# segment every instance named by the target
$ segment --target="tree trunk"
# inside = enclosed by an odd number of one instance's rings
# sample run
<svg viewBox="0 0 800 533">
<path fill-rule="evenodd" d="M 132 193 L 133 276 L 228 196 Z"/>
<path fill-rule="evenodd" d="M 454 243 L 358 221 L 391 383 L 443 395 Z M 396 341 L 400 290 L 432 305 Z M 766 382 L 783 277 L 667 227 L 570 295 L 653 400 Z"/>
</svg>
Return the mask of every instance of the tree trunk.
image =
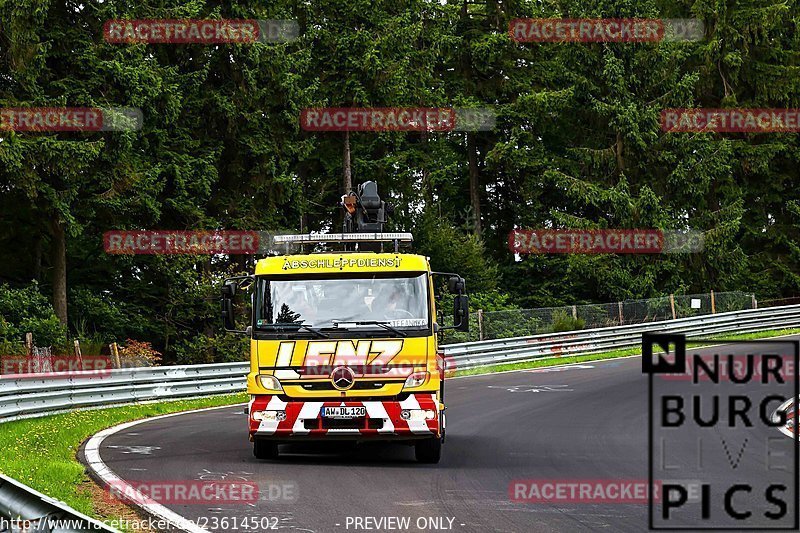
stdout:
<svg viewBox="0 0 800 533">
<path fill-rule="evenodd" d="M 470 199 L 474 221 L 474 234 L 480 238 L 482 229 L 481 222 L 481 209 L 480 205 L 481 197 L 480 191 L 481 187 L 478 163 L 476 142 L 474 133 L 466 132 L 469 169 L 469 179 Z"/>
<path fill-rule="evenodd" d="M 34 256 L 33 275 L 33 279 L 38 282 L 41 282 L 42 263 L 43 247 L 43 237 L 40 232 L 36 239 L 34 247 Z"/>
<path fill-rule="evenodd" d="M 343 159 L 343 187 L 344 189 L 343 194 L 347 194 L 352 188 L 351 165 L 350 142 L 349 135 L 349 131 L 345 131 Z"/>
<path fill-rule="evenodd" d="M 211 262 L 212 260 L 210 255 L 209 257 L 203 259 L 201 266 L 202 270 L 202 283 L 209 284 L 211 281 L 212 273 Z M 211 320 L 207 319 L 203 323 L 203 333 L 206 338 L 210 339 L 214 337 L 214 325 Z M 214 347 L 208 346 L 206 349 L 206 360 L 210 363 L 216 362 L 216 351 Z"/>
<path fill-rule="evenodd" d="M 51 220 L 52 234 L 52 256 L 51 261 L 53 270 L 52 275 L 53 299 L 53 305 L 55 313 L 62 324 L 67 325 L 67 293 L 66 266 L 66 238 L 63 223 L 56 214 Z"/>
<path fill-rule="evenodd" d="M 307 211 L 308 209 L 308 204 L 306 200 L 309 196 L 306 185 L 307 171 L 306 166 L 302 161 L 298 166 L 297 175 L 301 193 L 301 197 L 299 205 L 300 209 L 300 217 L 299 221 L 300 225 L 300 232 L 301 234 L 309 230 L 309 219 Z"/>
<path fill-rule="evenodd" d="M 427 209 L 429 209 L 433 206 L 434 200 L 433 186 L 430 181 L 430 174 L 428 165 L 429 161 L 427 156 L 430 152 L 428 131 L 424 129 L 421 133 L 422 155 L 422 195 Z"/>
</svg>

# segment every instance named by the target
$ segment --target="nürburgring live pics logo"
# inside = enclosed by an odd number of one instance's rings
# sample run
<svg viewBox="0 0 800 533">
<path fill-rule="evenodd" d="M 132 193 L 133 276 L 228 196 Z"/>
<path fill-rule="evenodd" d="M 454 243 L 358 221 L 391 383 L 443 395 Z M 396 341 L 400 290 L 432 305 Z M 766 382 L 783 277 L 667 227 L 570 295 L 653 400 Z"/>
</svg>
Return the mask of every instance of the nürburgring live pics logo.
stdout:
<svg viewBox="0 0 800 533">
<path fill-rule="evenodd" d="M 792 440 L 778 430 L 786 425 L 786 413 L 778 407 L 800 395 L 797 370 L 800 342 L 792 340 L 742 341 L 720 341 L 692 340 L 691 344 L 706 345 L 688 348 L 685 335 L 643 334 L 643 372 L 648 375 L 648 458 L 650 493 L 656 483 L 661 488 L 661 499 L 649 501 L 649 529 L 654 530 L 687 530 L 698 531 L 721 530 L 797 530 L 800 523 L 798 512 L 798 436 L 796 423 Z"/>
</svg>

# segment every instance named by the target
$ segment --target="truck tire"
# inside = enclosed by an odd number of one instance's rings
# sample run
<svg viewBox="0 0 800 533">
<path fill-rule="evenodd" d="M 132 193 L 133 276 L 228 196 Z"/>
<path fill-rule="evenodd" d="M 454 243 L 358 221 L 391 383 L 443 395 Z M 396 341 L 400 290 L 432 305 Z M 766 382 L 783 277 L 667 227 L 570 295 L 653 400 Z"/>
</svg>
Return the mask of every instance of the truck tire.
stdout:
<svg viewBox="0 0 800 533">
<path fill-rule="evenodd" d="M 435 437 L 428 439 L 420 440 L 415 443 L 415 456 L 418 462 L 428 464 L 435 464 L 439 463 L 441 456 L 442 442 L 440 438 Z"/>
<path fill-rule="evenodd" d="M 255 439 L 253 447 L 253 453 L 256 458 L 264 460 L 273 459 L 277 459 L 279 455 L 278 446 L 276 443 L 267 440 Z"/>
</svg>

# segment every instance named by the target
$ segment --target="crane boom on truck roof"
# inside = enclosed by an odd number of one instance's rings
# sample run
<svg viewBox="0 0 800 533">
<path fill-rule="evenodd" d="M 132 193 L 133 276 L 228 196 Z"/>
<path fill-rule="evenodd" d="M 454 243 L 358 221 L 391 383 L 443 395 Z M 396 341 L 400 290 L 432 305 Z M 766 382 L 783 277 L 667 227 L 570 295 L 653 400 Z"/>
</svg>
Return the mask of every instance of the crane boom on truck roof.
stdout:
<svg viewBox="0 0 800 533">
<path fill-rule="evenodd" d="M 277 459 L 280 445 L 306 440 L 392 440 L 413 444 L 419 462 L 438 463 L 446 430 L 444 394 L 447 366 L 438 344 L 438 334 L 445 329 L 468 331 L 469 311 L 464 279 L 460 275 L 432 272 L 428 257 L 399 251 L 400 245 L 413 243 L 411 233 L 384 231 L 393 209 L 380 198 L 375 182 L 367 182 L 342 197 L 344 219 L 341 234 L 277 235 L 273 243 L 285 247 L 285 254 L 259 259 L 253 275 L 227 279 L 222 287 L 222 316 L 226 330 L 250 336 L 251 364 L 247 379 L 250 402 L 248 407 L 250 439 L 257 459 Z M 434 275 L 447 275 L 447 288 L 453 295 L 453 326 L 440 325 L 434 295 Z M 245 285 L 249 288 L 252 310 L 246 330 L 237 330 L 233 299 Z M 326 253 L 303 253 L 303 246 L 324 247 Z M 300 253 L 292 253 L 292 247 L 300 245 Z M 392 251 L 383 250 L 390 243 Z"/>
<path fill-rule="evenodd" d="M 384 243 L 394 243 L 394 252 L 399 252 L 400 245 L 413 242 L 413 234 L 406 232 L 385 232 L 384 227 L 394 210 L 393 206 L 382 200 L 378 194 L 376 182 L 368 181 L 358 186 L 356 190 L 351 191 L 341 197 L 340 205 L 344 211 L 344 219 L 341 233 L 317 233 L 294 235 L 274 235 L 273 242 L 279 249 L 283 244 L 285 254 L 291 253 L 291 245 L 320 244 L 342 244 L 344 250 L 357 251 L 384 251 Z"/>
</svg>

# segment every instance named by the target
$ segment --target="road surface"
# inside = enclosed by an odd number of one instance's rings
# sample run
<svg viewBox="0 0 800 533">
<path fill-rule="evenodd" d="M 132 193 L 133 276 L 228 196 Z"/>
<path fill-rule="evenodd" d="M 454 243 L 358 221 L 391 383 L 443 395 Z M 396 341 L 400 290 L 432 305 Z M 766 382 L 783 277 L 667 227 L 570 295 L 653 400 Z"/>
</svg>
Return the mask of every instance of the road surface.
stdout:
<svg viewBox="0 0 800 533">
<path fill-rule="evenodd" d="M 114 472 L 130 482 L 216 480 L 257 482 L 265 493 L 257 503 L 217 505 L 167 504 L 168 508 L 213 530 L 233 530 L 233 520 L 223 529 L 219 518 L 257 520 L 259 524 L 291 531 L 324 532 L 365 531 L 454 531 L 458 532 L 641 531 L 647 529 L 648 507 L 646 503 L 549 502 L 523 503 L 512 501 L 508 488 L 516 480 L 648 480 L 648 408 L 647 377 L 642 374 L 642 358 L 637 357 L 567 366 L 453 379 L 447 383 L 448 433 L 440 465 L 416 464 L 411 446 L 381 443 L 354 445 L 334 443 L 284 445 L 279 461 L 256 461 L 247 438 L 247 420 L 240 406 L 149 421 L 108 437 L 102 444 L 101 457 Z M 742 440 L 724 442 L 728 461 L 741 457 L 736 475 L 758 481 L 772 475 L 760 458 L 767 439 L 780 435 L 758 428 L 738 433 L 750 441 L 742 450 Z M 775 457 L 792 452 L 791 440 L 784 436 L 771 443 Z M 752 353 L 754 347 L 738 345 L 724 353 Z M 666 462 L 682 462 L 673 449 Z M 694 436 L 687 433 L 685 445 L 691 448 Z M 719 462 L 709 458 L 708 464 L 719 468 Z M 724 457 L 718 444 L 716 459 Z M 711 505 L 722 508 L 719 499 Z"/>
</svg>

